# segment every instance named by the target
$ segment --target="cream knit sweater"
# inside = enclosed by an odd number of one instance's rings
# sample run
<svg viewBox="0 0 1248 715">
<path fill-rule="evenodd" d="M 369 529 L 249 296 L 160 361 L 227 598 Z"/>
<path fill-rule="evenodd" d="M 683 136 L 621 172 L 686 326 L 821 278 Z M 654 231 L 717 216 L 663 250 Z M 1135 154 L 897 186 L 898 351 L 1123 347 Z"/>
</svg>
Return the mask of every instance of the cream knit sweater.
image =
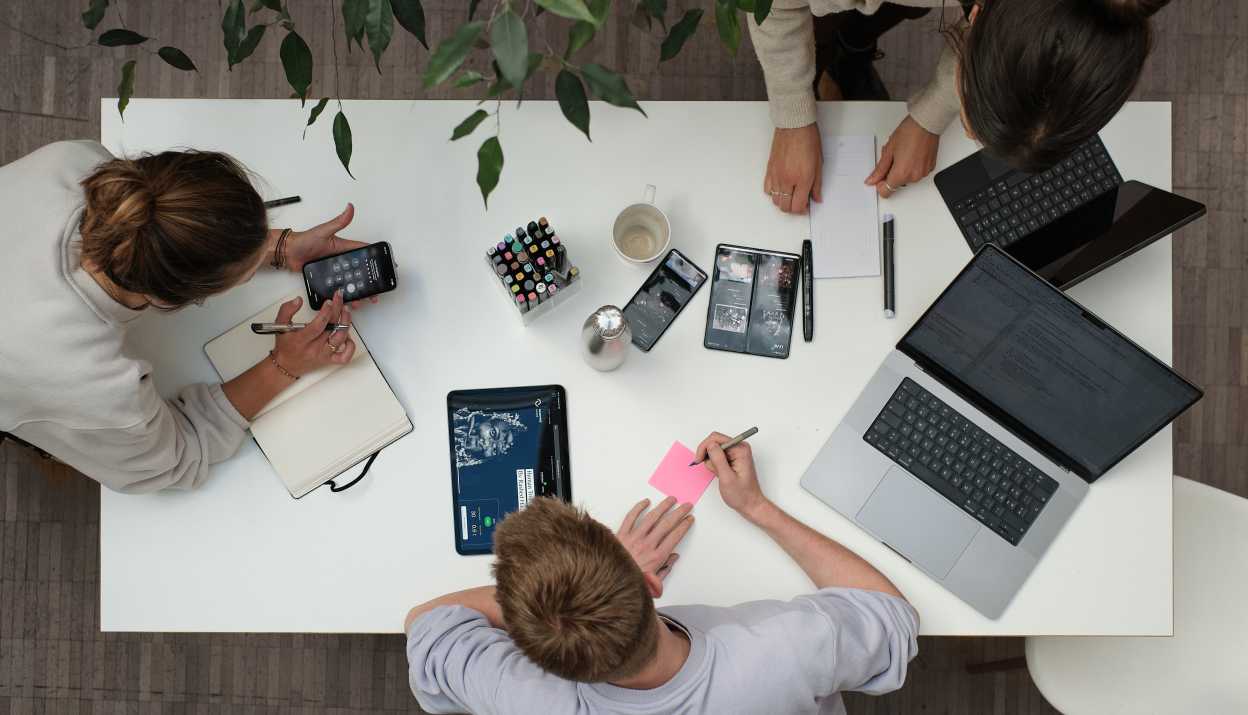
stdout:
<svg viewBox="0 0 1248 715">
<path fill-rule="evenodd" d="M 812 88 L 815 72 L 815 53 L 812 15 L 821 16 L 837 12 L 854 10 L 872 15 L 885 0 L 775 0 L 770 13 L 761 26 L 750 17 L 748 22 L 753 43 L 763 69 L 769 98 L 771 119 L 777 128 L 804 127 L 816 121 L 815 102 Z M 955 86 L 956 63 L 951 49 L 946 47 L 939 57 L 932 80 L 908 104 L 909 113 L 923 129 L 939 134 L 961 110 Z M 957 5 L 949 0 L 890 0 L 896 4 L 935 8 Z"/>
</svg>

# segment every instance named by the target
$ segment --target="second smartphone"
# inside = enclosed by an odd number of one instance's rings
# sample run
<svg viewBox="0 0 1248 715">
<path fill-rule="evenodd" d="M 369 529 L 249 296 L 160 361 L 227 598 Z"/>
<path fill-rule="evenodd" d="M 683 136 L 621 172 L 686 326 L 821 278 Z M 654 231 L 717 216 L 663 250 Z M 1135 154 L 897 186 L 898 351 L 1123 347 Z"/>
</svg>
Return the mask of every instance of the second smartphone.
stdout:
<svg viewBox="0 0 1248 715">
<path fill-rule="evenodd" d="M 662 260 L 625 307 L 623 312 L 632 332 L 632 343 L 643 351 L 649 351 L 706 281 L 708 275 L 677 250 L 673 249 Z"/>
<path fill-rule="evenodd" d="M 331 301 L 336 290 L 342 290 L 344 301 L 350 302 L 393 290 L 397 284 L 395 268 L 390 245 L 386 242 L 380 242 L 316 260 L 303 265 L 303 274 L 310 307 L 317 311 L 324 302 Z"/>
</svg>

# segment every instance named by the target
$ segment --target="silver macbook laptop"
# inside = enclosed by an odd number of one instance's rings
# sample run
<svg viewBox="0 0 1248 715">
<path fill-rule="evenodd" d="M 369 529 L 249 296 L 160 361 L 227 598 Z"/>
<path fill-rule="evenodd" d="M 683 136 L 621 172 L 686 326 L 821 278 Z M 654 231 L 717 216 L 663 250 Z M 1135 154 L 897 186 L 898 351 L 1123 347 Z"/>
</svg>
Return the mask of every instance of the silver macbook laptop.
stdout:
<svg viewBox="0 0 1248 715">
<path fill-rule="evenodd" d="M 857 524 L 989 618 L 999 617 L 1096 479 L 1201 398 L 1201 390 L 995 246 L 983 247 L 890 353 L 802 477 L 802 487 Z"/>
</svg>

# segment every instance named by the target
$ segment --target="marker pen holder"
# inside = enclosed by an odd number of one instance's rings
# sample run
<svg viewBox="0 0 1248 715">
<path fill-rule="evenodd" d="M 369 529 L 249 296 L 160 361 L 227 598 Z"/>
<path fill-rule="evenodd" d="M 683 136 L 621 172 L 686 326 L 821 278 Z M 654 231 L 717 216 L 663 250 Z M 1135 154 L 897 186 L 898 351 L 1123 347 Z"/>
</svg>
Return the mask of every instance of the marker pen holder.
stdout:
<svg viewBox="0 0 1248 715">
<path fill-rule="evenodd" d="M 486 250 L 485 261 L 487 269 L 513 312 L 518 315 L 523 325 L 527 326 L 561 305 L 581 289 L 582 279 L 579 269 L 573 265 L 566 247 L 543 217 L 540 225 L 535 221 L 529 222 L 528 228 L 521 226 L 505 236 L 505 240 Z M 556 258 L 548 261 L 547 250 L 555 251 Z M 543 265 L 537 265 L 537 258 L 543 258 Z M 514 285 L 520 285 L 520 290 L 513 290 Z M 511 256 L 501 261 L 495 258 Z M 549 245 L 542 249 L 543 241 Z M 538 250 L 532 251 L 531 246 L 536 246 Z"/>
</svg>

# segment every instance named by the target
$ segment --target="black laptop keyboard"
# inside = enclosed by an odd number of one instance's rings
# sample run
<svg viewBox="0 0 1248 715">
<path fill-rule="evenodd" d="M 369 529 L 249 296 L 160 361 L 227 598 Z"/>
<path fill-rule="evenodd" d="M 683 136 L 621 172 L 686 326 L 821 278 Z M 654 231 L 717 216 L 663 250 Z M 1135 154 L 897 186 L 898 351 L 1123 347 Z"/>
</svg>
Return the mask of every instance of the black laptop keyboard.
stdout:
<svg viewBox="0 0 1248 715">
<path fill-rule="evenodd" d="M 1100 139 L 1096 135 L 1070 156 L 1039 175 L 1013 171 L 998 178 L 978 192 L 953 204 L 951 210 L 974 252 L 988 242 L 1004 247 L 1058 219 L 1122 183 L 1122 178 Z"/>
<path fill-rule="evenodd" d="M 866 441 L 1013 545 L 1017 545 L 1058 487 L 1056 482 L 909 378 L 904 379 L 863 437 Z"/>
</svg>

